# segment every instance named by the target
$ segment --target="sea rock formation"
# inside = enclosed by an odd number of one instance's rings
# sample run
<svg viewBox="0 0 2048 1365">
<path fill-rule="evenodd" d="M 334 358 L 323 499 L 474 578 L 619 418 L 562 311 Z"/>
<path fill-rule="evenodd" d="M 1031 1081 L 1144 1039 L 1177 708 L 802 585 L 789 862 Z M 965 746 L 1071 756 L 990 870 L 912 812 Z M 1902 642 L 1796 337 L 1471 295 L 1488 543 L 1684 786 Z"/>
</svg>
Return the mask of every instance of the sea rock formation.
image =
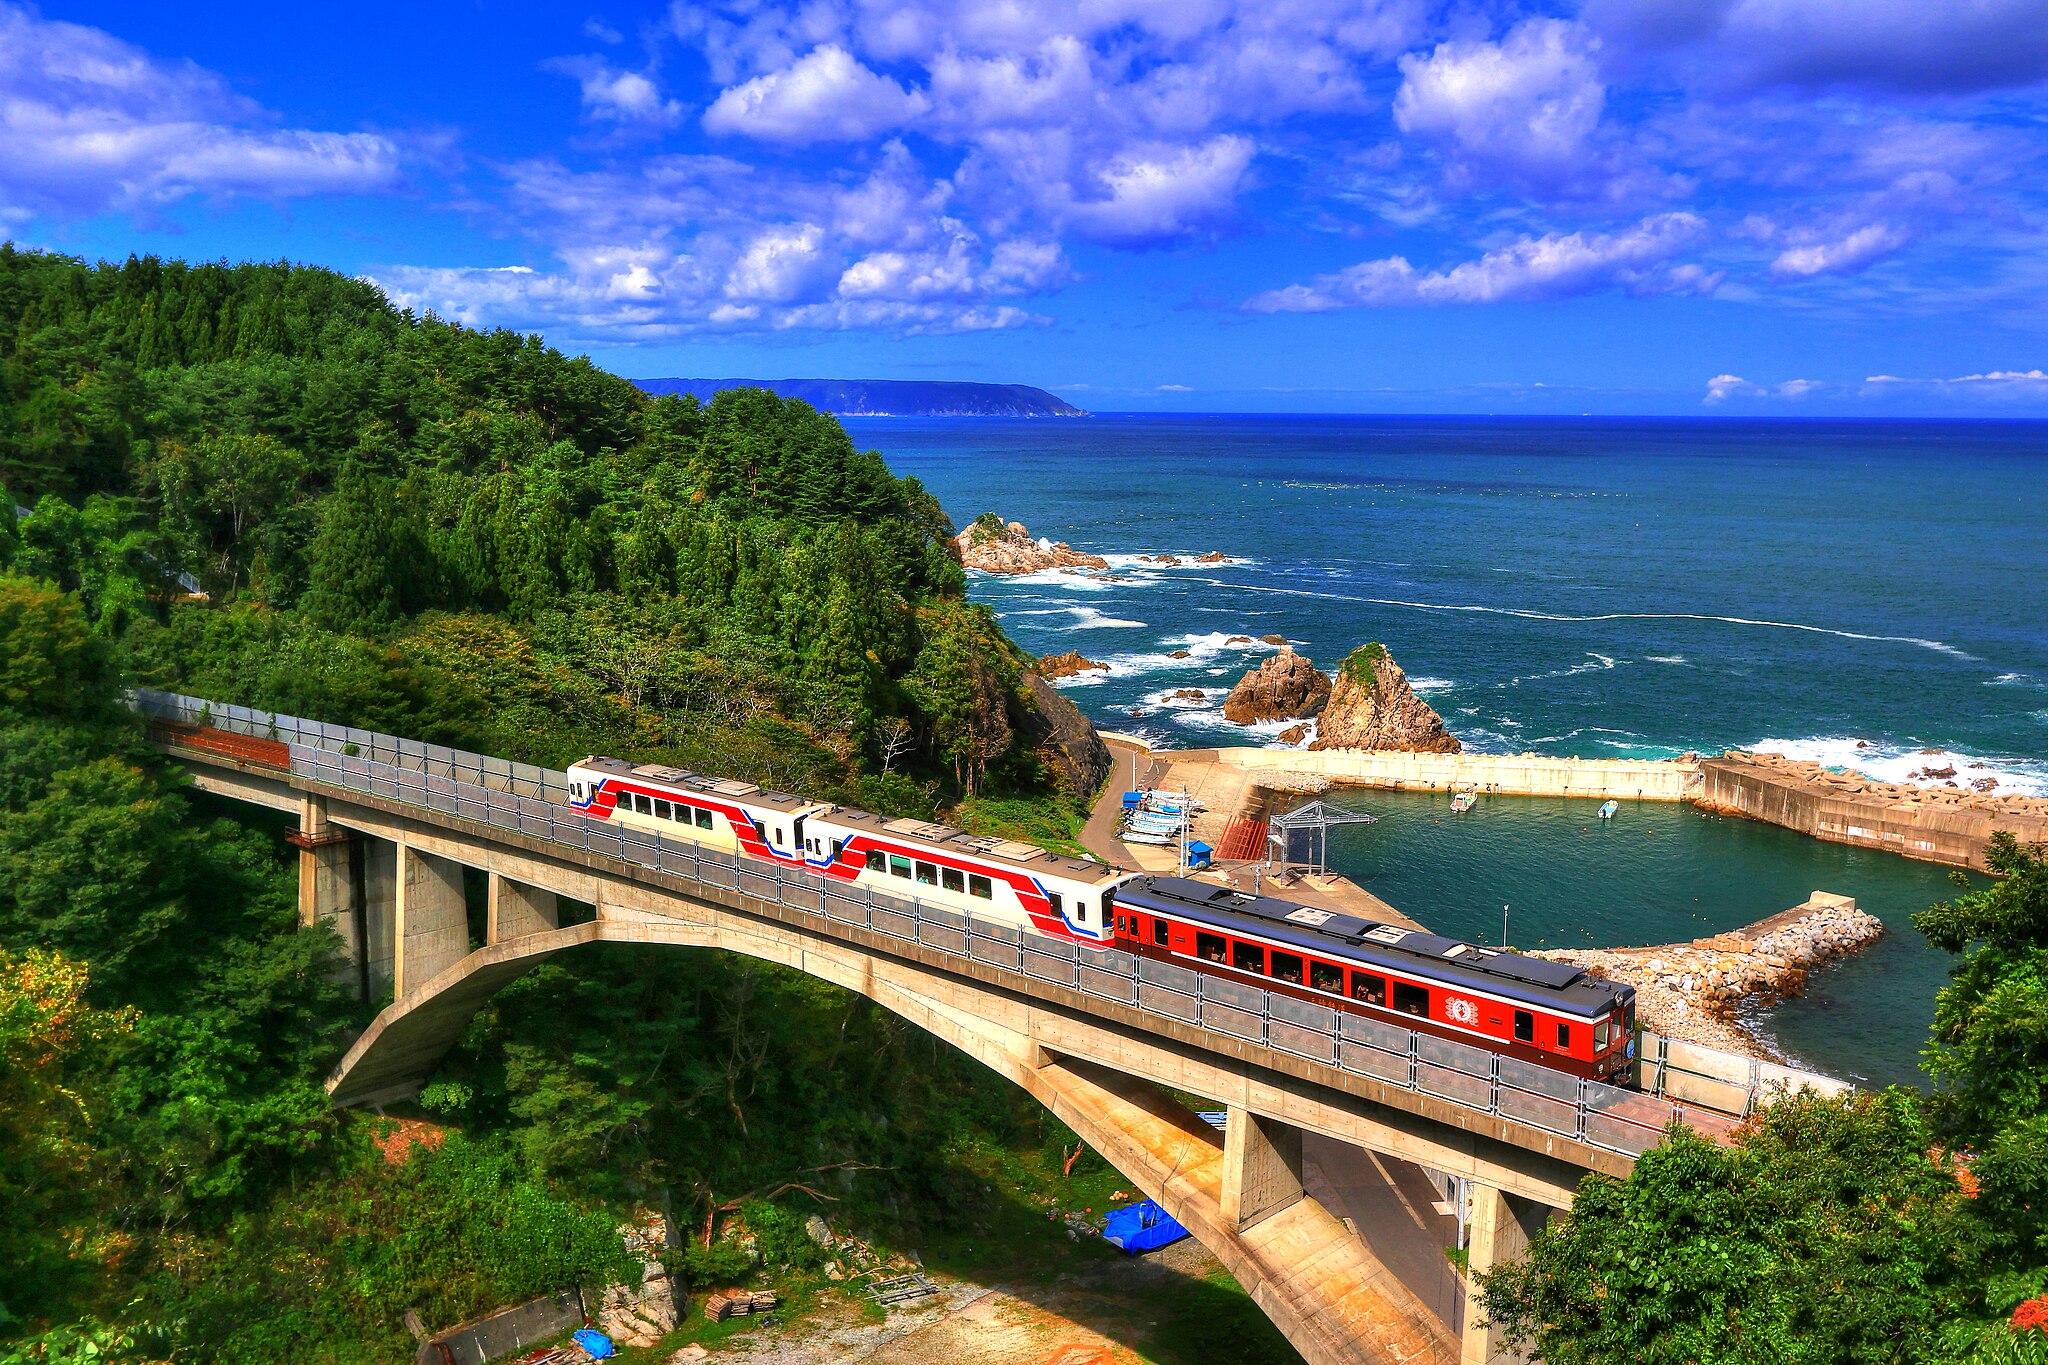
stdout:
<svg viewBox="0 0 2048 1365">
<path fill-rule="evenodd" d="M 1270 633 L 1260 636 L 1261 642 L 1278 646 L 1289 644 L 1287 638 L 1283 635 L 1275 633 Z"/>
<path fill-rule="evenodd" d="M 1062 541 L 1057 543 L 1034 538 L 1021 522 L 1005 522 L 992 514 L 984 514 L 959 533 L 952 546 L 964 567 L 995 574 L 1027 574 L 1052 569 L 1108 569 L 1106 559 L 1077 551 Z"/>
<path fill-rule="evenodd" d="M 1403 671 L 1381 644 L 1374 642 L 1358 646 L 1339 667 L 1336 682 L 1320 718 L 1313 750 L 1348 748 L 1440 753 L 1460 753 L 1461 743 L 1448 733 L 1439 714 L 1413 692 Z"/>
<path fill-rule="evenodd" d="M 1036 671 L 1041 678 L 1051 681 L 1096 670 L 1108 671 L 1110 665 L 1086 658 L 1077 651 L 1068 651 L 1060 654 L 1044 656 L 1037 661 Z"/>
<path fill-rule="evenodd" d="M 1310 731 L 1310 727 L 1306 722 L 1292 726 L 1276 735 L 1277 742 L 1292 745 L 1298 745 L 1308 738 Z"/>
<path fill-rule="evenodd" d="M 1071 702 L 1035 672 L 1026 672 L 1023 679 L 1033 705 L 1023 721 L 1023 728 L 1043 762 L 1053 770 L 1061 784 L 1080 796 L 1092 798 L 1107 778 L 1114 760 L 1108 747 L 1093 726 Z"/>
<path fill-rule="evenodd" d="M 1244 675 L 1227 696 L 1223 708 L 1225 719 L 1238 724 L 1250 724 L 1266 720 L 1307 718 L 1320 713 L 1333 688 L 1330 681 L 1308 658 L 1283 645 L 1280 652 Z"/>
</svg>

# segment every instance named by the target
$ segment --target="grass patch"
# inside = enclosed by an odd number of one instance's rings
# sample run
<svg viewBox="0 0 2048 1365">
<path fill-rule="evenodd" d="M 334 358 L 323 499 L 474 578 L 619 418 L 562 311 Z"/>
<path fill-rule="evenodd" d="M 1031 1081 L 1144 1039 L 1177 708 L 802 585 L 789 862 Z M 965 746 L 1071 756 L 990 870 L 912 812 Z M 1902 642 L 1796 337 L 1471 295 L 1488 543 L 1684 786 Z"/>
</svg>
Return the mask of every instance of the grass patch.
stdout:
<svg viewBox="0 0 2048 1365">
<path fill-rule="evenodd" d="M 1369 642 L 1356 647 L 1343 661 L 1339 667 L 1340 674 L 1362 688 L 1369 690 L 1375 688 L 1378 666 L 1386 660 L 1387 653 L 1383 645 L 1378 642 Z"/>
<path fill-rule="evenodd" d="M 949 819 L 971 833 L 1028 842 L 1065 856 L 1089 857 L 1078 838 L 1085 817 L 1077 813 L 1068 802 L 1062 799 L 979 795 L 965 799 L 947 813 Z"/>
</svg>

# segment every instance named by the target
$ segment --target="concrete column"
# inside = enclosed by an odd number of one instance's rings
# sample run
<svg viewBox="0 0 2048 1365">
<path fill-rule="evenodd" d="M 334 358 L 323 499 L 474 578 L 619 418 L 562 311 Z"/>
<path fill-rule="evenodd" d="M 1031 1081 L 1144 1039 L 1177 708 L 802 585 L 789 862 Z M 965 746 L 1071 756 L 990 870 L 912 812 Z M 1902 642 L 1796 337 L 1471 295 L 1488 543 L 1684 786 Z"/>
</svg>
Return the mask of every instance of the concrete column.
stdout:
<svg viewBox="0 0 2048 1365">
<path fill-rule="evenodd" d="M 1301 1129 L 1233 1107 L 1227 1107 L 1222 1188 L 1220 1202 L 1222 1219 L 1228 1227 L 1241 1231 L 1291 1206 L 1303 1198 Z"/>
<path fill-rule="evenodd" d="M 487 943 L 494 945 L 507 940 L 560 927 L 556 893 L 514 881 L 493 871 L 488 879 L 487 920 Z"/>
<path fill-rule="evenodd" d="M 461 864 L 399 844 L 397 851 L 397 886 L 395 928 L 396 963 L 393 978 L 394 999 L 398 999 L 462 959 L 469 951 L 468 925 Z"/>
<path fill-rule="evenodd" d="M 331 924 L 342 944 L 344 961 L 338 973 L 360 993 L 363 946 L 361 917 L 358 913 L 354 843 L 351 835 L 328 821 L 325 798 L 309 795 L 302 798 L 299 830 L 285 837 L 300 851 L 298 895 L 300 924 L 305 928 L 323 922 Z"/>
<path fill-rule="evenodd" d="M 397 935 L 400 847 L 392 841 L 364 836 L 362 840 L 364 931 L 367 989 L 372 1002 L 395 997 L 393 990 L 397 966 Z"/>
<path fill-rule="evenodd" d="M 1466 1280 L 1460 1365 L 1507 1365 L 1526 1361 L 1524 1354 L 1506 1349 L 1499 1332 L 1486 1322 L 1483 1305 L 1476 1290 L 1476 1274 L 1520 1257 L 1533 1234 L 1542 1227 L 1550 1211 L 1544 1206 L 1474 1182 L 1470 1185 L 1471 1207 L 1467 1233 L 1468 1273 Z"/>
</svg>

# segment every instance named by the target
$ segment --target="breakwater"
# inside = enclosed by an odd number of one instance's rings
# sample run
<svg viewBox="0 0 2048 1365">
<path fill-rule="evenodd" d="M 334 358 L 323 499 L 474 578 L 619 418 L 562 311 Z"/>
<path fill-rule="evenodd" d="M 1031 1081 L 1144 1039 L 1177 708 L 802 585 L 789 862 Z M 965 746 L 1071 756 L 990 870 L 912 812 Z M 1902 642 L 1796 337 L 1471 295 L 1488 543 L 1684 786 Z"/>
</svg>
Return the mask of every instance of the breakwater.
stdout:
<svg viewBox="0 0 2048 1365">
<path fill-rule="evenodd" d="M 1345 749 L 1313 751 L 1225 748 L 1212 751 L 1218 763 L 1258 774 L 1285 774 L 1326 779 L 1329 784 L 1398 790 L 1442 790 L 1469 788 L 1485 794 L 1625 799 L 1676 802 L 1695 798 L 1702 789 L 1698 760 L 1588 759 L 1533 754 L 1437 753 Z"/>
<path fill-rule="evenodd" d="M 1777 755 L 1735 752 L 1699 762 L 1702 784 L 1696 799 L 1702 809 L 1778 824 L 1824 840 L 1886 850 L 1912 858 L 1983 870 L 1985 850 L 1994 831 L 2009 830 L 2024 843 L 2048 840 L 2048 801 L 2012 796 L 2000 797 L 1965 789 L 1931 788 L 1871 781 L 1855 773 L 1837 774 L 1815 764 L 1787 760 Z"/>
</svg>

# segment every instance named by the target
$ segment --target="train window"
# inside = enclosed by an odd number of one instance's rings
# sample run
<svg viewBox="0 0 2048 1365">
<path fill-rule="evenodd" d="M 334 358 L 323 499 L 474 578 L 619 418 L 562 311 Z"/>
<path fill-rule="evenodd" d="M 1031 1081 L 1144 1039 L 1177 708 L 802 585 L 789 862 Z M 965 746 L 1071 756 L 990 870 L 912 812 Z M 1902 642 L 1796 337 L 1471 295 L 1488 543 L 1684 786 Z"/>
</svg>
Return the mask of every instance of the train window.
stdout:
<svg viewBox="0 0 2048 1365">
<path fill-rule="evenodd" d="M 673 812 L 672 802 L 663 799 L 655 799 L 653 815 L 658 819 L 665 820 L 672 820 Z"/>
<path fill-rule="evenodd" d="M 1201 959 L 1221 964 L 1225 961 L 1225 941 L 1220 935 L 1197 931 L 1196 936 L 1196 955 Z"/>
<path fill-rule="evenodd" d="M 1513 1012 L 1513 1032 L 1515 1040 L 1523 1042 L 1534 1042 L 1534 1023 L 1533 1016 L 1529 1011 L 1517 1010 Z"/>
<path fill-rule="evenodd" d="M 1076 923 L 1084 925 L 1089 921 L 1089 903 L 1082 898 L 1076 897 L 1073 903 L 1073 915 Z"/>
<path fill-rule="evenodd" d="M 1606 1051 L 1609 1045 L 1610 1037 L 1610 1025 L 1608 1021 L 1602 1020 L 1594 1028 L 1594 1050 L 1596 1054 Z"/>
<path fill-rule="evenodd" d="M 840 860 L 844 847 L 845 841 L 835 839 L 830 841 L 831 859 L 835 863 Z"/>
<path fill-rule="evenodd" d="M 1152 922 L 1152 935 L 1154 944 L 1160 946 L 1167 946 L 1169 942 L 1169 923 L 1165 920 L 1155 918 Z"/>
<path fill-rule="evenodd" d="M 968 878 L 968 893 L 973 896 L 987 900 L 993 898 L 991 880 L 985 876 L 970 874 Z"/>
<path fill-rule="evenodd" d="M 1427 1017 L 1429 1013 L 1429 991 L 1424 987 L 1395 982 L 1393 989 L 1393 1004 L 1396 1011 L 1420 1017 Z"/>
<path fill-rule="evenodd" d="M 1275 979 L 1301 985 L 1303 979 L 1303 959 L 1298 955 L 1276 951 L 1271 953 L 1271 976 Z"/>
<path fill-rule="evenodd" d="M 915 864 L 916 880 L 919 884 L 934 886 L 938 885 L 938 870 L 934 864 L 927 862 L 920 861 Z"/>
<path fill-rule="evenodd" d="M 1556 1045 L 1559 1050 L 1569 1050 L 1571 1045 L 1570 1036 L 1571 1032 L 1569 1024 L 1559 1023 L 1556 1027 Z"/>
<path fill-rule="evenodd" d="M 889 870 L 891 875 L 905 879 L 912 879 L 914 871 L 912 859 L 892 854 L 889 858 Z"/>
<path fill-rule="evenodd" d="M 1351 978 L 1352 987 L 1351 994 L 1353 999 L 1374 1005 L 1384 1005 L 1386 998 L 1386 983 L 1384 977 L 1363 972 L 1353 971 Z"/>
<path fill-rule="evenodd" d="M 1265 953 L 1261 946 L 1242 942 L 1232 942 L 1231 965 L 1241 971 L 1263 974 Z"/>
<path fill-rule="evenodd" d="M 713 813 L 707 809 L 697 808 L 694 813 L 696 827 L 709 830 L 713 827 Z"/>
<path fill-rule="evenodd" d="M 1317 990 L 1341 995 L 1343 991 L 1343 970 L 1339 967 L 1318 961 L 1310 960 L 1310 985 Z"/>
<path fill-rule="evenodd" d="M 887 872 L 887 855 L 880 850 L 868 850 L 865 855 L 865 864 L 866 870 L 877 872 Z"/>
<path fill-rule="evenodd" d="M 1064 901 L 1061 893 L 1054 891 L 1047 891 L 1047 898 L 1052 912 L 1056 915 L 1064 915 Z"/>
<path fill-rule="evenodd" d="M 962 893 L 965 889 L 965 876 L 961 870 L 952 868 L 943 868 L 942 873 L 942 885 L 945 890 L 956 893 Z"/>
<path fill-rule="evenodd" d="M 636 809 L 639 814 L 649 816 L 653 815 L 653 799 L 645 794 L 636 794 Z"/>
</svg>

